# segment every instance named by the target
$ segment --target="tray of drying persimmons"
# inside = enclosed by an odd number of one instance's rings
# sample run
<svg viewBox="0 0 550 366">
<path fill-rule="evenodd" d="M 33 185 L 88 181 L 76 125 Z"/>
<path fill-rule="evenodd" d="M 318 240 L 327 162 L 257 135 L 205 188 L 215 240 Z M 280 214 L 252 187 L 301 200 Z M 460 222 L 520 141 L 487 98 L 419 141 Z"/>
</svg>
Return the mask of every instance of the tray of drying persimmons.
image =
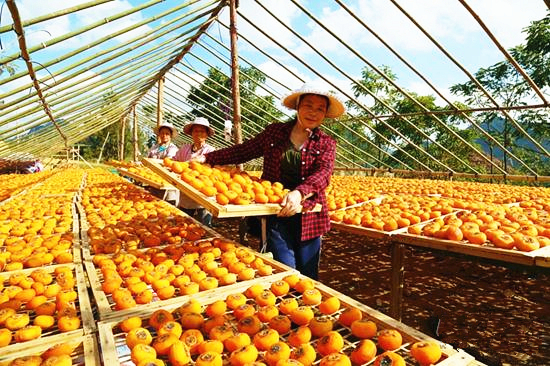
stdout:
<svg viewBox="0 0 550 366">
<path fill-rule="evenodd" d="M 210 239 L 191 241 L 145 249 L 137 249 L 115 254 L 96 254 L 91 261 L 86 261 L 85 264 L 91 288 L 101 319 L 124 316 L 139 309 L 163 307 L 172 302 L 178 302 L 201 293 L 217 292 L 237 283 L 249 283 L 259 278 L 265 277 L 274 280 L 297 271 L 285 265 L 230 240 L 217 237 Z"/>
<path fill-rule="evenodd" d="M 104 365 L 156 365 L 237 366 L 254 365 L 277 366 L 344 366 L 372 364 L 378 366 L 431 365 L 479 365 L 472 356 L 436 341 L 417 331 L 319 283 L 297 274 L 290 274 L 279 280 L 260 279 L 249 287 L 239 285 L 205 296 L 197 296 L 185 302 L 173 303 L 165 307 L 138 312 L 119 318 L 98 323 L 98 327 Z"/>
<path fill-rule="evenodd" d="M 56 341 L 62 341 L 75 337 L 86 335 L 94 331 L 95 324 L 86 288 L 84 273 L 80 264 L 64 264 L 32 269 L 0 273 L 0 339 L 0 355 L 5 355 L 17 353 L 35 346 Z"/>
<path fill-rule="evenodd" d="M 169 182 L 196 202 L 209 210 L 215 217 L 236 217 L 270 215 L 277 214 L 281 209 L 280 203 L 288 191 L 280 182 L 272 182 L 250 175 L 246 172 L 226 166 L 211 166 L 193 161 L 187 162 L 179 162 L 166 158 L 162 160 L 158 159 L 144 158 L 141 162 Z M 320 211 L 321 205 L 316 205 L 311 211 Z"/>
</svg>

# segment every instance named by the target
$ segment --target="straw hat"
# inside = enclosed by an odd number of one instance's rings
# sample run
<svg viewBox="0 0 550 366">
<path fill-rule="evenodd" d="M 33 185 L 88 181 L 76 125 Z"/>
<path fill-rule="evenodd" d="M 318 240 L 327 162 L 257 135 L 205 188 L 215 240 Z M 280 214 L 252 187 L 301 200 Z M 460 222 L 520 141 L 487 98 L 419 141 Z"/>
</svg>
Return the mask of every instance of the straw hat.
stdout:
<svg viewBox="0 0 550 366">
<path fill-rule="evenodd" d="M 154 131 L 156 135 L 158 135 L 161 128 L 167 128 L 171 130 L 171 137 L 174 138 L 178 135 L 178 132 L 176 128 L 169 122 L 163 122 L 157 127 L 155 127 Z"/>
<path fill-rule="evenodd" d="M 299 89 L 294 91 L 287 95 L 283 97 L 282 101 L 282 105 L 290 109 L 296 110 L 298 106 L 301 96 L 305 94 L 312 94 L 324 96 L 329 99 L 329 103 L 326 115 L 326 118 L 336 118 L 342 115 L 345 111 L 345 107 L 342 101 L 334 94 L 321 88 L 314 86 L 310 84 L 305 84 Z"/>
<path fill-rule="evenodd" d="M 206 127 L 208 132 L 208 136 L 212 136 L 214 134 L 214 130 L 210 127 L 209 122 L 206 118 L 202 117 L 196 117 L 194 121 L 190 122 L 185 125 L 183 130 L 185 134 L 191 135 L 192 127 L 196 125 L 198 125 Z"/>
</svg>

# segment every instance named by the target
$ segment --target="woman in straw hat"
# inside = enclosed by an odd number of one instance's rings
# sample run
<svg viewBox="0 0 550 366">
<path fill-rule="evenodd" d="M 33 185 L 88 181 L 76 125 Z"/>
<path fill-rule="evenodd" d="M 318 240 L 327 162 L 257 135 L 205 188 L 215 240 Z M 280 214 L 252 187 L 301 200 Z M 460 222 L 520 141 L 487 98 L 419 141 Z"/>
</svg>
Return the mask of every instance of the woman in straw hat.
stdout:
<svg viewBox="0 0 550 366">
<path fill-rule="evenodd" d="M 206 118 L 198 117 L 191 122 L 185 125 L 183 132 L 192 137 L 192 143 L 183 145 L 177 152 L 174 158 L 177 161 L 186 161 L 197 158 L 215 150 L 214 147 L 206 143 L 207 138 L 214 134 L 214 130 L 210 127 L 209 122 Z M 212 221 L 212 217 L 211 213 L 201 206 L 197 204 L 190 198 L 180 192 L 179 207 L 190 216 L 194 217 L 207 226 L 211 226 Z"/>
<path fill-rule="evenodd" d="M 325 190 L 329 183 L 332 174 L 336 150 L 336 141 L 318 128 L 326 118 L 337 118 L 345 112 L 345 106 L 333 93 L 312 87 L 307 84 L 282 99 L 282 104 L 286 107 L 297 111 L 296 117 L 286 123 L 274 123 L 266 127 L 264 131 L 244 143 L 206 154 L 204 158 L 196 159 L 213 165 L 220 164 L 238 164 L 263 156 L 263 171 L 262 178 L 273 182 L 278 181 L 291 190 L 283 199 L 280 214 L 267 218 L 267 250 L 272 252 L 275 259 L 297 269 L 303 274 L 316 279 L 318 274 L 321 244 L 321 236 L 330 229 L 330 223 L 325 194 Z M 317 204 L 322 204 L 321 212 L 306 212 Z"/>
<path fill-rule="evenodd" d="M 170 141 L 177 136 L 177 131 L 171 123 L 167 122 L 162 122 L 156 129 L 155 127 L 155 132 L 158 136 L 159 142 L 152 147 L 149 151 L 147 155 L 148 158 L 163 159 L 167 157 L 171 158 L 174 157 L 178 150 L 177 146 Z"/>
</svg>

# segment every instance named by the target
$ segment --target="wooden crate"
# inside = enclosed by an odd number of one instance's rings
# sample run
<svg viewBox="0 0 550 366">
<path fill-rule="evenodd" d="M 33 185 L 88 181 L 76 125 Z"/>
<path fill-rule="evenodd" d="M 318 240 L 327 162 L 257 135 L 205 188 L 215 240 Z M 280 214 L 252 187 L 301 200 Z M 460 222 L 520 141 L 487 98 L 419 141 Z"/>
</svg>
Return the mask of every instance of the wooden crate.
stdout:
<svg viewBox="0 0 550 366">
<path fill-rule="evenodd" d="M 35 346 L 45 342 L 58 342 L 78 336 L 90 334 L 95 331 L 96 326 L 88 295 L 84 273 L 81 264 L 68 264 L 56 265 L 39 268 L 53 274 L 56 269 L 62 267 L 68 267 L 73 271 L 73 275 L 76 281 L 76 289 L 78 294 L 77 307 L 77 311 L 81 320 L 80 328 L 76 330 L 62 333 L 56 325 L 43 332 L 40 338 L 22 343 L 13 343 L 0 349 L 2 353 L 8 353 L 15 352 Z M 30 275 L 36 268 L 0 273 L 0 279 L 5 286 L 9 286 L 9 278 L 15 274 L 19 274 Z M 24 303 L 17 313 L 30 313 L 32 322 L 35 314 L 31 311 L 24 309 Z"/>
<path fill-rule="evenodd" d="M 339 298 L 341 306 L 339 310 L 333 314 L 324 316 L 332 320 L 334 324 L 333 330 L 338 331 L 344 340 L 344 346 L 340 352 L 349 355 L 361 340 L 352 334 L 350 328 L 339 323 L 337 318 L 347 308 L 355 308 L 360 310 L 364 318 L 369 319 L 376 323 L 378 330 L 385 329 L 397 329 L 403 337 L 403 345 L 395 351 L 405 359 L 408 365 L 417 365 L 410 355 L 409 350 L 413 343 L 419 341 L 433 341 L 439 344 L 442 351 L 442 358 L 435 364 L 441 366 L 482 365 L 471 356 L 462 351 L 454 349 L 449 345 L 441 343 L 420 332 L 405 325 L 338 292 L 314 280 L 315 288 L 320 291 L 324 300 L 330 297 L 335 296 Z M 119 328 L 119 324 L 127 317 L 119 317 L 108 321 L 100 322 L 98 326 L 103 359 L 104 363 L 110 365 L 126 364 L 130 356 L 130 351 L 125 342 L 126 334 Z M 204 296 L 198 296 L 194 298 L 201 303 L 204 317 L 208 319 L 204 312 L 205 307 L 217 300 L 225 300 L 229 294 L 243 293 L 247 287 L 242 286 L 231 288 Z M 155 309 L 148 309 L 132 314 L 142 319 L 142 326 L 148 329 L 155 338 L 156 334 L 155 329 L 148 325 L 148 321 Z M 277 305 L 284 299 L 295 298 L 301 306 L 302 302 L 302 294 L 292 289 L 288 294 L 277 297 Z M 184 303 L 178 302 L 162 308 L 173 313 L 175 320 L 179 321 L 180 315 L 177 309 Z M 230 310 L 225 315 L 227 324 L 235 330 L 237 321 Z M 263 279 L 256 282 L 264 287 L 264 289 L 269 289 L 272 282 Z M 321 315 L 317 305 L 311 305 L 316 317 Z M 289 333 L 280 334 L 280 340 L 287 342 Z M 229 354 L 225 350 L 223 356 L 224 364 L 228 362 Z M 310 342 L 315 348 L 319 338 L 313 337 Z M 314 364 L 317 365 L 321 357 L 318 353 Z M 247 303 L 257 306 L 254 300 L 248 299 Z M 263 353 L 261 351 L 257 361 L 262 361 Z M 292 329 L 296 329 L 299 325 L 292 323 Z M 263 329 L 267 328 L 268 324 L 262 323 Z M 208 339 L 206 334 L 204 339 Z"/>
<path fill-rule="evenodd" d="M 223 205 L 218 204 L 215 199 L 211 197 L 207 197 L 202 193 L 190 185 L 180 179 L 179 175 L 172 172 L 165 168 L 162 164 L 162 160 L 147 158 L 142 159 L 143 164 L 172 184 L 178 189 L 197 203 L 209 210 L 215 216 L 220 218 L 231 217 L 260 216 L 277 214 L 281 209 L 281 205 L 272 203 L 262 204 L 236 205 L 233 204 Z M 321 206 L 317 205 L 311 212 L 317 212 L 321 210 Z"/>
<path fill-rule="evenodd" d="M 291 273 L 296 273 L 297 271 L 264 255 L 251 250 L 236 243 L 233 243 L 240 248 L 243 248 L 251 252 L 273 268 L 273 274 L 266 276 L 259 276 L 257 273 L 255 278 L 251 280 L 239 281 L 235 284 L 223 286 L 214 289 L 202 291 L 197 294 L 189 295 L 179 295 L 178 288 L 174 297 L 164 300 L 160 300 L 151 285 L 147 286 L 153 293 L 153 301 L 148 304 L 138 305 L 134 308 L 123 310 L 115 310 L 115 303 L 112 299 L 111 295 L 105 293 L 102 289 L 103 278 L 101 270 L 95 267 L 91 260 L 84 260 L 86 270 L 95 302 L 98 308 L 99 315 L 101 320 L 124 316 L 142 308 L 146 308 L 152 306 L 156 308 L 165 306 L 174 302 L 186 301 L 185 299 L 201 294 L 206 294 L 215 293 L 237 285 L 248 286 L 255 281 L 265 278 L 272 281 L 275 281 Z"/>
<path fill-rule="evenodd" d="M 51 347 L 64 343 L 68 343 L 76 347 L 71 354 L 72 362 L 72 366 L 99 366 L 101 365 L 100 361 L 98 343 L 95 334 L 94 335 L 74 336 L 69 339 L 60 340 L 52 342 L 46 339 L 42 339 L 40 343 L 30 348 L 17 350 L 16 352 L 4 353 L 3 349 L 0 358 L 0 365 L 8 365 L 16 359 L 25 356 L 40 356 Z"/>
</svg>

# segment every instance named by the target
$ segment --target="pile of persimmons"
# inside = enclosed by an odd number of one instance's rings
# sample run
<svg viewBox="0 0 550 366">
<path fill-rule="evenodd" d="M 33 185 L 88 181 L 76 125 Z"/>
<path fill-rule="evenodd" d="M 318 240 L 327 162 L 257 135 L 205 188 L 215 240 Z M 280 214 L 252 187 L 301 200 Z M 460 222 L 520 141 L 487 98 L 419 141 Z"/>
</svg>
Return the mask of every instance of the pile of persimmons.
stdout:
<svg viewBox="0 0 550 366">
<path fill-rule="evenodd" d="M 215 197 L 216 201 L 221 205 L 233 204 L 240 205 L 246 205 L 254 203 L 262 204 L 269 203 L 280 203 L 288 191 L 280 182 L 272 182 L 264 180 L 237 169 L 224 166 L 218 166 L 212 167 L 207 164 L 202 164 L 194 161 L 188 162 L 183 162 L 175 161 L 166 157 L 163 161 L 163 165 L 174 173 L 178 174 L 181 180 L 188 184 L 208 197 Z"/>
<path fill-rule="evenodd" d="M 273 268 L 250 250 L 225 239 L 215 238 L 215 239 L 184 243 L 145 250 L 132 250 L 114 255 L 96 254 L 92 261 L 102 274 L 102 290 L 112 298 L 116 311 L 134 307 L 138 304 L 146 304 L 155 300 L 163 300 L 179 296 L 189 295 L 227 285 L 273 274 Z"/>
<path fill-rule="evenodd" d="M 72 252 L 74 236 L 72 229 L 73 220 L 72 201 L 75 193 L 74 187 L 78 187 L 82 181 L 83 173 L 75 170 L 68 170 L 58 175 L 54 175 L 39 185 L 25 193 L 14 197 L 9 201 L 0 206 L 0 245 L 3 249 L 0 253 L 0 271 L 11 271 L 26 268 L 34 268 L 51 264 L 59 264 L 70 263 L 74 260 Z"/>
<path fill-rule="evenodd" d="M 178 209 L 164 202 L 157 199 L 148 192 L 133 185 L 124 180 L 109 173 L 98 171 L 88 175 L 86 186 L 83 191 L 81 203 L 84 209 L 88 226 L 87 233 L 91 247 L 93 253 L 116 253 L 122 250 L 131 250 L 140 247 L 153 247 L 158 245 L 179 243 L 183 240 L 197 240 L 204 237 L 206 231 L 192 219 L 182 215 Z"/>
<path fill-rule="evenodd" d="M 374 360 L 373 365 L 381 366 L 385 365 L 404 366 L 409 355 L 422 365 L 434 364 L 442 358 L 442 352 L 438 344 L 430 342 L 415 342 L 407 339 L 410 352 L 406 352 L 402 334 L 398 330 L 386 326 L 355 307 L 342 305 L 339 298 L 322 293 L 310 279 L 293 274 L 269 285 L 255 284 L 242 293 L 234 293 L 215 301 L 209 300 L 202 304 L 198 300 L 192 299 L 172 312 L 162 309 L 155 311 L 145 318 L 137 316 L 130 317 L 117 324 L 115 331 L 123 332 L 133 362 L 137 365 L 163 365 L 167 359 L 171 365 L 185 365 L 191 363 L 200 366 L 221 366 L 228 363 L 232 366 L 256 365 L 279 366 L 310 366 L 316 362 L 323 366 L 348 366 L 365 364 Z"/>
<path fill-rule="evenodd" d="M 495 184 L 388 178 L 358 177 L 333 177 L 332 183 L 327 191 L 329 208 L 333 209 L 330 216 L 333 221 L 382 231 L 391 232 L 406 228 L 407 233 L 481 245 L 489 244 L 498 248 L 531 251 L 550 245 L 550 189 L 541 187 L 512 186 Z"/>
</svg>

